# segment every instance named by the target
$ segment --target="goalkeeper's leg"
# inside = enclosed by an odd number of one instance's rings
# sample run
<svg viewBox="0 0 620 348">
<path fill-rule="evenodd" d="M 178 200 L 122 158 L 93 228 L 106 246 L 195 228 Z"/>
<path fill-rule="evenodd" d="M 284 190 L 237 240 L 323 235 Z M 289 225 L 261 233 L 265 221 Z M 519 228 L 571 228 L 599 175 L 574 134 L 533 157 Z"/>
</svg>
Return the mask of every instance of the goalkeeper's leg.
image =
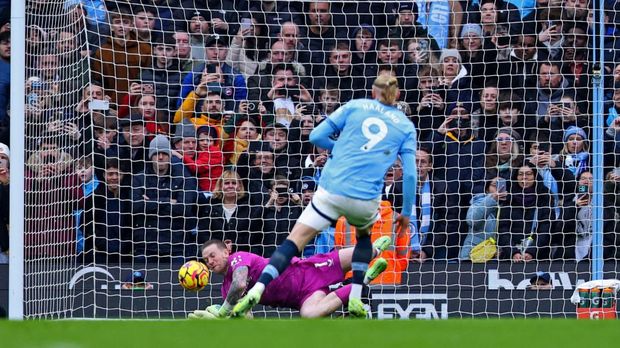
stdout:
<svg viewBox="0 0 620 348">
<path fill-rule="evenodd" d="M 352 285 L 348 284 L 327 294 L 322 291 L 317 291 L 304 301 L 300 309 L 300 315 L 305 318 L 316 318 L 328 316 L 340 308 L 348 303 Z M 368 270 L 365 276 L 365 285 L 372 281 L 386 269 L 387 265 L 387 261 L 383 258 L 378 258 L 373 265 Z M 368 291 L 368 286 L 364 288 Z"/>
</svg>

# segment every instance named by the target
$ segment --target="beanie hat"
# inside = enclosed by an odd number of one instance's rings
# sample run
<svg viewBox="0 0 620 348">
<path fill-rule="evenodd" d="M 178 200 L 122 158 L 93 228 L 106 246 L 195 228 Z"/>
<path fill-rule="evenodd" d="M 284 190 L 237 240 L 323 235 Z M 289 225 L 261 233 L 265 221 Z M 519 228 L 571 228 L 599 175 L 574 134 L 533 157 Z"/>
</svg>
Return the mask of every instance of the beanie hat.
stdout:
<svg viewBox="0 0 620 348">
<path fill-rule="evenodd" d="M 510 135 L 515 141 L 521 141 L 522 139 L 521 135 L 513 129 L 509 127 L 503 127 L 499 129 L 498 130 L 496 134 L 496 139 L 501 133 Z"/>
<path fill-rule="evenodd" d="M 165 153 L 171 156 L 171 152 L 170 143 L 165 136 L 160 134 L 155 136 L 151 141 L 149 145 L 149 158 L 151 158 L 155 155 L 161 152 Z"/>
<path fill-rule="evenodd" d="M 571 135 L 578 135 L 584 140 L 588 140 L 587 135 L 583 129 L 579 127 L 573 126 L 571 126 L 565 131 L 564 135 L 563 140 L 565 143 Z"/>
<path fill-rule="evenodd" d="M 460 54 L 457 49 L 443 49 L 441 54 L 440 57 L 440 63 L 444 63 L 443 62 L 446 57 L 456 57 L 458 62 L 462 62 L 462 59 Z"/>
<path fill-rule="evenodd" d="M 174 144 L 180 141 L 184 138 L 196 138 L 197 136 L 195 125 L 186 119 L 184 119 L 182 123 L 176 125 L 176 129 L 174 138 L 172 139 L 171 143 Z"/>
<path fill-rule="evenodd" d="M 468 23 L 464 25 L 463 24 L 460 37 L 463 38 L 467 36 L 467 34 L 472 33 L 479 37 L 482 37 L 482 29 L 480 25 L 475 23 Z"/>
</svg>

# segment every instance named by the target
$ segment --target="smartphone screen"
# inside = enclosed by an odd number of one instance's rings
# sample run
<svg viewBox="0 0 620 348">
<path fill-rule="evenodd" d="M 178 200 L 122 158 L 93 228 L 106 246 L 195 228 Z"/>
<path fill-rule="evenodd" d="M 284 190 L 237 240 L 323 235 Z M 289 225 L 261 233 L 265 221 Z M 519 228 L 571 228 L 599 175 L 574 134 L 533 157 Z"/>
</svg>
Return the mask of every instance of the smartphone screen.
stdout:
<svg viewBox="0 0 620 348">
<path fill-rule="evenodd" d="M 499 36 L 497 39 L 497 44 L 501 46 L 509 45 L 510 43 L 510 37 L 506 35 L 502 36 Z"/>
<path fill-rule="evenodd" d="M 540 151 L 549 152 L 550 148 L 550 144 L 548 143 L 540 143 L 538 147 L 539 152 Z"/>
<path fill-rule="evenodd" d="M 109 110 L 109 102 L 106 100 L 100 100 L 94 99 L 89 102 L 88 106 L 90 110 Z"/>
<path fill-rule="evenodd" d="M 498 178 L 496 181 L 496 184 L 497 192 L 505 192 L 506 190 L 506 179 L 502 178 Z"/>
<path fill-rule="evenodd" d="M 251 28 L 252 22 L 250 18 L 243 18 L 241 21 L 240 27 L 242 31 L 247 29 Z"/>
</svg>

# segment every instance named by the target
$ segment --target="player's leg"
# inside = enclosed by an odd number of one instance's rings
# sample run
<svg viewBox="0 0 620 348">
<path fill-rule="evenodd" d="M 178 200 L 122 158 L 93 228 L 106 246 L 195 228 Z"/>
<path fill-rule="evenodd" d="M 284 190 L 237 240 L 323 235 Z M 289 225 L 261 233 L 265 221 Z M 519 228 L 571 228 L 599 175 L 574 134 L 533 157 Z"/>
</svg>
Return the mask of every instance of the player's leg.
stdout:
<svg viewBox="0 0 620 348">
<path fill-rule="evenodd" d="M 338 251 L 340 263 L 343 273 L 348 273 L 351 269 L 352 257 L 354 249 L 353 247 L 348 247 L 350 248 L 345 248 Z M 373 259 L 377 257 L 382 252 L 388 249 L 391 244 L 391 238 L 388 236 L 383 236 L 378 238 L 373 242 L 372 247 L 373 252 L 372 257 Z"/>
<path fill-rule="evenodd" d="M 343 306 L 343 302 L 341 298 L 336 295 L 334 291 L 327 294 L 324 291 L 320 290 L 315 292 L 305 300 L 300 309 L 300 315 L 304 318 L 318 318 L 327 316 L 334 312 Z M 348 293 L 347 298 L 348 300 Z"/>
<path fill-rule="evenodd" d="M 326 191 L 317 191 L 310 206 L 305 208 L 295 225 L 291 233 L 283 243 L 279 246 L 271 257 L 269 263 L 262 272 L 257 282 L 239 302 L 235 306 L 232 311 L 232 316 L 238 316 L 246 312 L 259 302 L 262 295 L 267 285 L 285 271 L 293 257 L 299 255 L 308 242 L 312 240 L 318 233 L 328 227 L 339 216 L 330 207 Z"/>
<path fill-rule="evenodd" d="M 362 289 L 364 282 L 365 275 L 368 270 L 368 266 L 372 258 L 372 253 L 373 253 L 370 234 L 370 226 L 365 226 L 356 229 L 356 234 L 357 242 L 354 248 L 352 259 L 352 268 L 353 272 L 351 292 L 349 296 L 349 301 L 348 305 L 350 314 L 355 317 L 366 317 L 367 312 L 365 310 L 361 301 Z"/>
</svg>

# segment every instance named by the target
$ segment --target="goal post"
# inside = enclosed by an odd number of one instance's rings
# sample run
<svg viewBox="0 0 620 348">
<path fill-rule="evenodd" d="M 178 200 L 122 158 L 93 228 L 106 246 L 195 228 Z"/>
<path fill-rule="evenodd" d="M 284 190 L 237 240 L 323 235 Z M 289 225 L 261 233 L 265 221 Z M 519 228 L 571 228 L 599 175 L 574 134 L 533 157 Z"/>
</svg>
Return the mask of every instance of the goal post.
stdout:
<svg viewBox="0 0 620 348">
<path fill-rule="evenodd" d="M 10 233 L 9 288 L 9 318 L 13 320 L 22 320 L 24 316 L 24 248 L 23 238 L 24 224 L 24 171 L 25 164 L 24 157 L 25 150 L 24 143 L 25 137 L 20 135 L 25 134 L 24 122 L 19 118 L 10 124 L 12 136 L 10 146 L 14 154 L 13 159 L 12 173 L 14 179 L 11 185 Z M 11 64 L 11 110 L 14 115 L 24 115 L 24 96 L 25 66 L 16 62 L 25 62 L 25 42 L 26 14 L 24 1 L 12 1 L 11 12 L 11 36 L 13 41 L 12 52 L 13 64 Z"/>
</svg>

